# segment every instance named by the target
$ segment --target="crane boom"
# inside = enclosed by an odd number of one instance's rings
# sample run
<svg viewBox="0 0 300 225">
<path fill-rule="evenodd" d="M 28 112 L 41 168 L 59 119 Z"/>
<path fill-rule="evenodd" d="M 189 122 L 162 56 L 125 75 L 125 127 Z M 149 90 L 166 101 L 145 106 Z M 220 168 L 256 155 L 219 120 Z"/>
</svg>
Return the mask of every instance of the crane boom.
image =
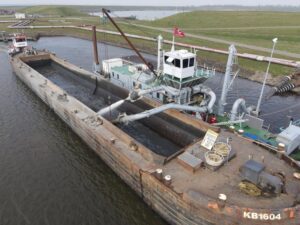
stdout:
<svg viewBox="0 0 300 225">
<path fill-rule="evenodd" d="M 102 11 L 112 23 L 124 38 L 132 49 L 135 51 L 138 56 L 149 69 L 156 77 L 157 75 L 155 71 L 154 72 L 153 65 L 149 62 L 147 62 L 143 56 L 141 54 L 135 47 L 125 34 L 116 23 L 109 14 L 110 11 L 104 8 L 102 8 Z"/>
</svg>

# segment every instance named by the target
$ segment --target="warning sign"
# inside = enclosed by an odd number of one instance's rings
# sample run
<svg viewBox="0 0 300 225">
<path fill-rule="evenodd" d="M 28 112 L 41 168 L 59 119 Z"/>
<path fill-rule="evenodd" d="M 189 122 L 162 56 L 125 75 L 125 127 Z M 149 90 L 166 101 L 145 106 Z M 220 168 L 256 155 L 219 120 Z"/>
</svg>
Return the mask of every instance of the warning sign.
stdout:
<svg viewBox="0 0 300 225">
<path fill-rule="evenodd" d="M 206 149 L 211 150 L 215 143 L 217 139 L 218 135 L 219 134 L 211 130 L 208 130 L 205 135 L 204 139 L 202 141 L 201 146 L 205 147 Z"/>
</svg>

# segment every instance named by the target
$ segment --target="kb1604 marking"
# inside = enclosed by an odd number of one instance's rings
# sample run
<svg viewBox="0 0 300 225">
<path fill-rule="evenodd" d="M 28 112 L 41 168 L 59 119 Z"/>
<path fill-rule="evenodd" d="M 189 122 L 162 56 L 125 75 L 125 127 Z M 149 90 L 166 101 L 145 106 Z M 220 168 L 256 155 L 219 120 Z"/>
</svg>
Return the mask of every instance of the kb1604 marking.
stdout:
<svg viewBox="0 0 300 225">
<path fill-rule="evenodd" d="M 272 214 L 264 213 L 248 212 L 244 212 L 243 215 L 244 218 L 256 220 L 281 220 L 281 214 L 276 214 L 270 213 Z"/>
</svg>

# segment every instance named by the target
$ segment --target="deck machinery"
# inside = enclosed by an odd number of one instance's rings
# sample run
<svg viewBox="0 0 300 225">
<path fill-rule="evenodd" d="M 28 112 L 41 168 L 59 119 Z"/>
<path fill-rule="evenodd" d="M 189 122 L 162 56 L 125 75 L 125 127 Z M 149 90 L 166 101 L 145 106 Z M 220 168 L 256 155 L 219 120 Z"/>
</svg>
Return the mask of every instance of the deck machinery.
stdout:
<svg viewBox="0 0 300 225">
<path fill-rule="evenodd" d="M 170 109 L 176 109 L 188 114 L 192 114 L 197 118 L 212 123 L 216 125 L 225 126 L 238 132 L 242 131 L 244 137 L 255 141 L 273 148 L 277 148 L 279 143 L 277 138 L 265 128 L 264 121 L 255 114 L 256 106 L 246 106 L 246 101 L 242 98 L 237 99 L 234 103 L 230 112 L 226 114 L 225 107 L 227 104 L 227 97 L 228 93 L 232 88 L 234 81 L 239 72 L 237 65 L 237 51 L 234 45 L 231 45 L 228 50 L 228 59 L 225 72 L 221 96 L 218 102 L 218 106 L 215 108 L 216 97 L 215 93 L 208 87 L 203 84 L 205 80 L 215 75 L 215 70 L 206 68 L 198 68 L 196 57 L 196 51 L 192 52 L 185 50 L 175 50 L 174 43 L 170 51 L 163 51 L 163 39 L 160 34 L 157 38 L 157 68 L 155 71 L 153 65 L 145 60 L 144 58 L 110 16 L 107 10 L 103 9 L 103 13 L 107 16 L 125 39 L 133 50 L 137 53 L 142 62 L 137 63 L 119 58 L 109 59 L 102 61 L 102 74 L 113 83 L 132 92 L 127 100 L 134 101 L 145 96 L 149 97 L 159 102 L 164 105 L 150 111 L 146 111 L 137 115 L 129 115 L 123 114 L 117 119 L 121 122 L 128 122 L 145 118 Z M 121 101 L 109 107 L 109 109 L 121 106 L 126 101 Z M 294 150 L 300 147 L 300 141 L 296 142 L 297 147 Z M 96 49 L 96 41 L 94 37 L 94 49 Z M 108 110 L 103 110 L 98 114 L 102 114 Z M 288 155 L 292 151 L 286 151 Z M 96 56 L 95 62 L 99 61 Z M 98 55 L 98 52 L 93 55 Z"/>
<path fill-rule="evenodd" d="M 215 101 L 215 94 L 207 87 L 202 84 L 205 80 L 214 75 L 214 71 L 206 69 L 198 69 L 196 61 L 196 54 L 189 52 L 186 50 L 177 50 L 163 53 L 163 69 L 158 71 L 158 77 L 151 72 L 145 64 L 134 63 L 120 58 L 109 59 L 101 61 L 104 75 L 113 83 L 132 91 L 149 96 L 164 104 L 173 103 L 189 106 L 202 106 L 207 105 L 208 102 Z M 206 110 L 211 112 L 212 108 Z M 161 40 L 159 36 L 158 40 Z"/>
</svg>

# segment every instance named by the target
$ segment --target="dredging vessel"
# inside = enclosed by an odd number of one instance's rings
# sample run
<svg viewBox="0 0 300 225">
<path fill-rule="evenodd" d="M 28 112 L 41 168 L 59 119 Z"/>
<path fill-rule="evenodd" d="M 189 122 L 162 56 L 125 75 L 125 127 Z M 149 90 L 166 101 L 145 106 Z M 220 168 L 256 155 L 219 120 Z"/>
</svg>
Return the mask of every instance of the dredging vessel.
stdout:
<svg viewBox="0 0 300 225">
<path fill-rule="evenodd" d="M 42 51 L 28 51 L 11 55 L 11 65 L 16 75 L 46 104 L 83 140 L 90 146 L 113 171 L 117 174 L 153 209 L 171 224 L 189 224 L 193 225 L 230 224 L 256 225 L 261 224 L 299 225 L 300 217 L 300 181 L 297 177 L 300 169 L 296 161 L 286 155 L 284 147 L 273 149 L 262 147 L 244 138 L 240 133 L 219 128 L 205 122 L 192 115 L 182 113 L 175 109 L 182 107 L 175 103 L 169 108 L 145 95 L 137 94 L 114 84 L 98 75 L 87 71 L 59 58 L 53 53 Z M 137 120 L 122 120 L 124 113 L 134 116 Z M 209 95 L 208 106 L 213 95 Z M 202 109 L 209 110 L 205 104 Z"/>
<path fill-rule="evenodd" d="M 297 126 L 297 122 L 291 123 L 278 134 L 274 134 L 269 131 L 264 122 L 259 116 L 260 111 L 259 109 L 264 90 L 264 84 L 261 93 L 261 97 L 258 101 L 257 106 L 246 106 L 246 101 L 242 97 L 235 100 L 230 111 L 225 112 L 225 105 L 228 111 L 227 96 L 232 87 L 235 79 L 239 73 L 237 55 L 237 51 L 234 45 L 231 45 L 228 50 L 228 59 L 225 72 L 221 95 L 216 107 L 216 94 L 207 86 L 203 84 L 208 78 L 212 78 L 215 74 L 214 68 L 199 68 L 197 64 L 197 58 L 196 51 L 192 52 L 185 50 L 175 50 L 174 39 L 173 34 L 173 44 L 170 51 L 163 51 L 163 39 L 160 34 L 157 38 L 157 67 L 154 71 L 154 66 L 144 58 L 109 14 L 109 10 L 103 9 L 103 13 L 112 23 L 131 47 L 136 53 L 140 59 L 141 63 L 119 58 L 115 58 L 103 60 L 101 69 L 98 57 L 96 41 L 96 34 L 95 27 L 93 28 L 94 50 L 94 73 L 98 74 L 104 78 L 117 85 L 133 92 L 136 98 L 143 96 L 149 97 L 163 105 L 159 108 L 136 115 L 129 115 L 124 114 L 120 116 L 119 120 L 125 122 L 142 119 L 170 108 L 175 108 L 185 113 L 192 114 L 197 118 L 215 125 L 216 126 L 222 126 L 235 132 L 239 132 L 242 136 L 268 148 L 278 149 L 278 144 L 285 144 L 286 154 L 299 161 L 300 165 L 300 126 Z M 268 95 L 294 87 L 289 76 L 285 76 L 281 84 L 273 89 Z M 113 107 L 119 107 L 122 101 L 113 105 Z M 274 47 L 278 39 L 277 38 L 273 39 Z M 178 28 L 176 30 L 178 34 Z"/>
</svg>

